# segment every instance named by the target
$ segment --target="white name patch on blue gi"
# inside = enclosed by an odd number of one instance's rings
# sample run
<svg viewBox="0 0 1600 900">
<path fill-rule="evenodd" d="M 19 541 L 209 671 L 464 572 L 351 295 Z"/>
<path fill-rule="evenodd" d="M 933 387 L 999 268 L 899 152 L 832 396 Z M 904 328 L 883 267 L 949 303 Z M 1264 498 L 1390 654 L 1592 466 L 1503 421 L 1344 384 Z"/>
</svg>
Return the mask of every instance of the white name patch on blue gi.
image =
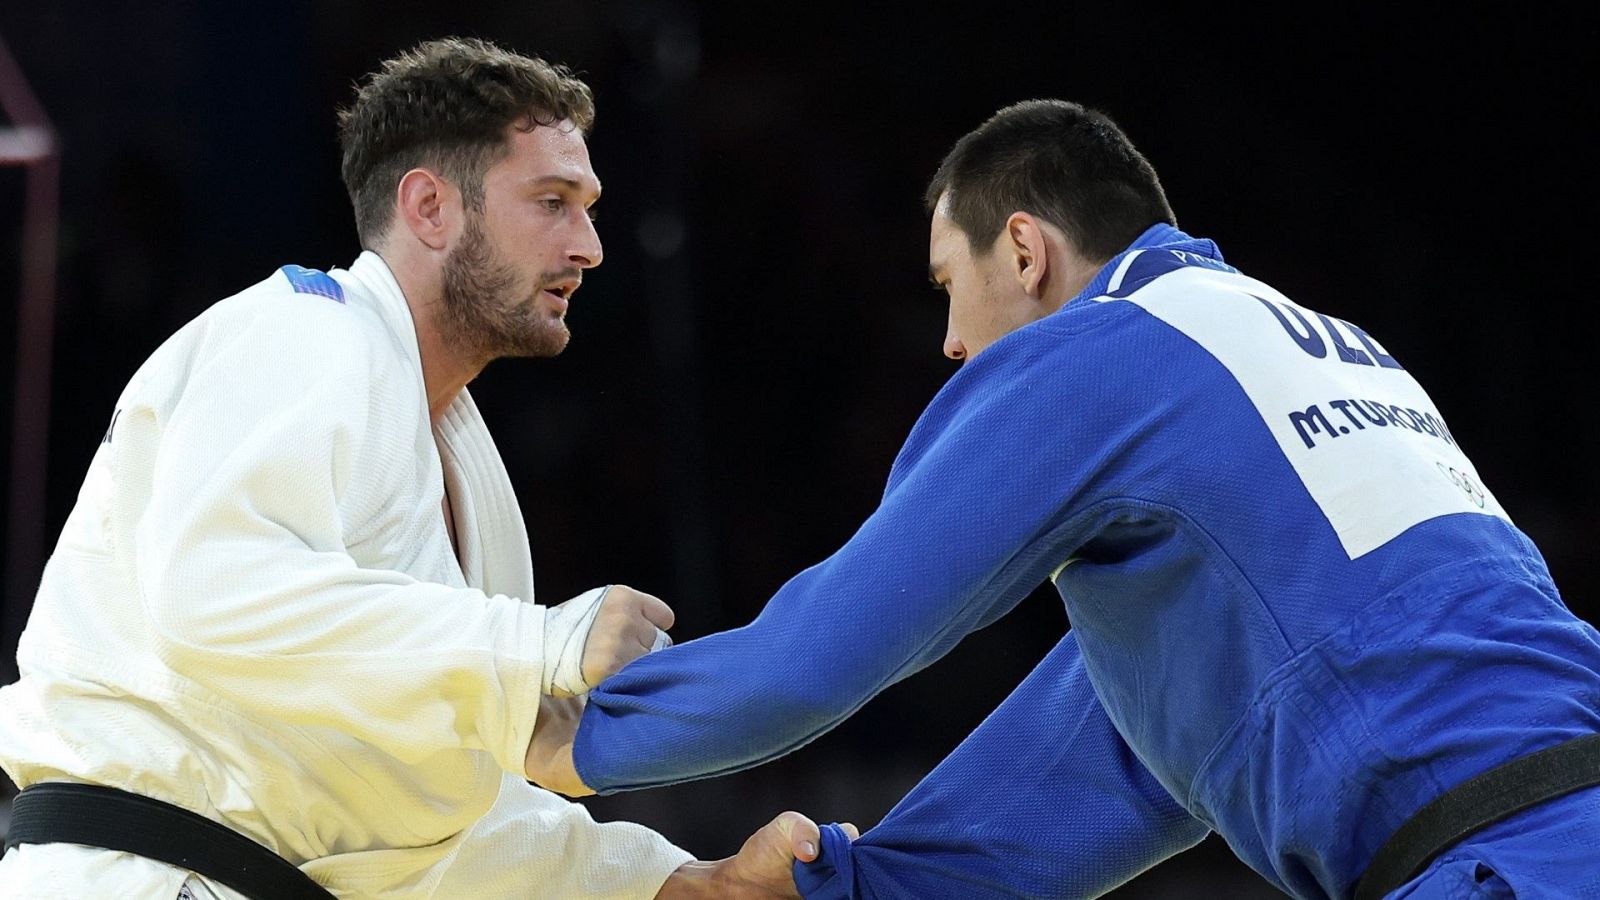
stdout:
<svg viewBox="0 0 1600 900">
<path fill-rule="evenodd" d="M 1189 266 L 1161 275 L 1126 297 L 1198 343 L 1229 370 L 1261 416 L 1300 479 L 1334 529 L 1352 560 L 1376 549 L 1414 525 L 1442 515 L 1473 512 L 1511 520 L 1458 446 L 1428 394 L 1378 343 L 1356 326 L 1300 307 L 1268 285 L 1242 275 Z"/>
</svg>

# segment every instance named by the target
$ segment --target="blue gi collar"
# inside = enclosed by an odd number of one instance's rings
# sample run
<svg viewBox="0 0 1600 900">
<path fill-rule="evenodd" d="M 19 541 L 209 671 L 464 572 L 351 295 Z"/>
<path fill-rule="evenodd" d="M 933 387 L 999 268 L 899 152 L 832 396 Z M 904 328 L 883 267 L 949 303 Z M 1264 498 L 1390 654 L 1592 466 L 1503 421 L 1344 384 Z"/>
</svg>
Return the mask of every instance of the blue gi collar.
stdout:
<svg viewBox="0 0 1600 900">
<path fill-rule="evenodd" d="M 1176 227 L 1165 223 L 1158 223 L 1145 230 L 1123 251 L 1106 263 L 1091 280 L 1083 291 L 1065 305 L 1069 306 L 1078 301 L 1105 296 L 1110 290 L 1113 277 L 1125 271 L 1124 263 L 1131 256 L 1145 250 L 1159 250 L 1172 251 L 1181 257 L 1188 257 L 1187 264 L 1211 264 L 1207 266 L 1231 271 L 1238 271 L 1225 264 L 1220 250 L 1214 240 L 1193 238 Z"/>
</svg>

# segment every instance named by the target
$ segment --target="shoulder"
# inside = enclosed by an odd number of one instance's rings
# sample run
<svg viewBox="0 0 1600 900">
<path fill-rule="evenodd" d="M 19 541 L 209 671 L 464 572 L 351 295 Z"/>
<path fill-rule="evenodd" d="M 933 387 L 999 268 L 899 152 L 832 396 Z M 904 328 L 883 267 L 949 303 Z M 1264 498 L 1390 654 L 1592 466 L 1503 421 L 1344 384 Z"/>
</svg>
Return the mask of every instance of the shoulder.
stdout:
<svg viewBox="0 0 1600 900">
<path fill-rule="evenodd" d="M 287 265 L 256 284 L 213 305 L 192 324 L 196 358 L 235 361 L 261 371 L 289 377 L 291 382 L 306 376 L 358 378 L 364 380 L 377 373 L 390 374 L 405 364 L 383 322 L 373 311 L 345 302 L 339 284 L 324 273 Z"/>
<path fill-rule="evenodd" d="M 122 394 L 119 406 L 145 405 L 157 410 L 175 410 L 179 404 L 201 405 L 212 402 L 239 409 L 313 415 L 315 419 L 362 425 L 383 410 L 395 428 L 410 427 L 406 409 L 427 416 L 421 371 L 375 310 L 325 296 L 298 291 L 277 271 L 272 276 L 212 305 L 166 341 L 139 370 Z"/>
<path fill-rule="evenodd" d="M 342 289 L 331 277 L 323 273 L 294 266 L 284 266 L 261 281 L 213 305 L 200 317 L 216 327 L 229 330 L 245 328 L 262 332 L 262 338 L 269 331 L 295 338 L 314 338 L 322 333 L 341 338 L 352 338 L 379 324 L 360 309 L 345 302 Z M 292 279 L 289 269 L 321 278 Z"/>
<path fill-rule="evenodd" d="M 1271 286 L 1216 263 L 1216 267 L 1185 262 L 1181 253 L 1142 253 L 1127 270 L 1128 279 L 1102 296 L 1079 300 L 1018 333 L 1019 345 L 1055 343 L 1052 366 L 1085 374 L 1115 375 L 1117 381 L 1143 391 L 1151 379 L 1164 383 L 1174 377 L 1201 378 L 1214 373 L 1207 365 L 1196 371 L 1195 363 L 1217 355 L 1220 347 L 1249 347 L 1277 332 L 1280 318 L 1316 316 L 1298 307 Z"/>
</svg>

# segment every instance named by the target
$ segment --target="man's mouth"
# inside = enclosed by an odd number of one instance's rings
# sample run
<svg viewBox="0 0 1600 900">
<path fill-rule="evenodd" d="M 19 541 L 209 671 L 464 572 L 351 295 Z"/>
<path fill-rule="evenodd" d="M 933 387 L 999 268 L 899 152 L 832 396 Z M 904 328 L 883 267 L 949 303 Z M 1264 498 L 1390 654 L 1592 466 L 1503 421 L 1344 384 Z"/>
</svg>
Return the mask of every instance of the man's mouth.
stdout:
<svg viewBox="0 0 1600 900">
<path fill-rule="evenodd" d="M 562 281 L 545 288 L 545 293 L 553 297 L 558 312 L 563 313 L 567 310 L 571 297 L 581 283 L 578 279 Z"/>
</svg>

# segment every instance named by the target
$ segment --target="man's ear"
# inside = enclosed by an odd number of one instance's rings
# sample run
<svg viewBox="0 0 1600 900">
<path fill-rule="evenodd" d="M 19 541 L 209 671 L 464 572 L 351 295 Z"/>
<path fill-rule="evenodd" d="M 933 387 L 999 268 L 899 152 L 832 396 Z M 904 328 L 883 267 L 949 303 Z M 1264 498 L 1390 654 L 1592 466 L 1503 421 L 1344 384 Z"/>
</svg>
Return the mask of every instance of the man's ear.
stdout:
<svg viewBox="0 0 1600 900">
<path fill-rule="evenodd" d="M 1003 233 L 1004 250 L 1010 254 L 1019 283 L 1028 296 L 1035 299 L 1041 298 L 1046 284 L 1050 260 L 1046 237 L 1038 220 L 1029 213 L 1015 212 L 1007 219 Z"/>
<path fill-rule="evenodd" d="M 450 218 L 445 211 L 454 190 L 435 173 L 422 168 L 413 168 L 402 177 L 397 188 L 397 218 L 416 239 L 433 250 L 443 250 L 447 246 L 450 235 Z"/>
</svg>

